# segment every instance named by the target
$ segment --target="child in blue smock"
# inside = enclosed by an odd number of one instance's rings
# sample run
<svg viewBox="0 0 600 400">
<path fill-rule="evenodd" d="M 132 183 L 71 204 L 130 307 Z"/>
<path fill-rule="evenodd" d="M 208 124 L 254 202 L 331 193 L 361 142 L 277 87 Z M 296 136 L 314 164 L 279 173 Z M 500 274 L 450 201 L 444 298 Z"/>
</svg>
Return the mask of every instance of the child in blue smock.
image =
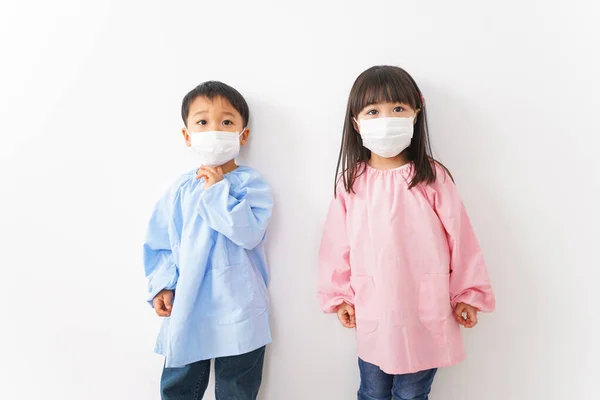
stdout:
<svg viewBox="0 0 600 400">
<path fill-rule="evenodd" d="M 185 126 L 182 131 L 185 144 L 197 152 L 199 167 L 185 174 L 176 181 L 157 204 L 150 221 L 144 246 L 145 274 L 149 281 L 149 300 L 158 315 L 164 318 L 157 342 L 156 352 L 166 357 L 160 386 L 162 398 L 168 400 L 198 399 L 203 397 L 208 384 L 211 358 L 215 360 L 216 399 L 256 399 L 261 382 L 265 347 L 271 340 L 269 324 L 267 285 L 268 271 L 264 249 L 264 240 L 273 205 L 271 189 L 259 173 L 248 167 L 237 166 L 235 161 L 241 146 L 247 143 L 250 132 L 248 128 L 249 108 L 243 96 L 235 89 L 220 82 L 211 81 L 200 84 L 184 97 L 182 107 L 182 116 Z"/>
</svg>

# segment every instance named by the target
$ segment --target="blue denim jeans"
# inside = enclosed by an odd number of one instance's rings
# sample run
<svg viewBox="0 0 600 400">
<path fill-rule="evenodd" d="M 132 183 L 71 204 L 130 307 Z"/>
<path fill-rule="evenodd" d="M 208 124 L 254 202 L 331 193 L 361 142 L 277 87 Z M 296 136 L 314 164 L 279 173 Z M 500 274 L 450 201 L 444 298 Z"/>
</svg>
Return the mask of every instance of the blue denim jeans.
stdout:
<svg viewBox="0 0 600 400">
<path fill-rule="evenodd" d="M 265 346 L 257 350 L 243 355 L 219 358 L 215 359 L 215 395 L 217 400 L 256 400 L 262 380 L 262 373 L 264 361 Z M 164 368 L 161 380 L 161 399 L 166 400 L 195 400 L 202 399 L 208 386 L 211 360 L 205 360 L 190 364 L 180 368 Z"/>
<path fill-rule="evenodd" d="M 361 381 L 357 399 L 360 400 L 427 400 L 437 369 L 433 369 L 414 373 L 398 375 L 391 375 L 384 372 L 377 366 L 364 361 L 359 358 L 360 377 Z"/>
</svg>

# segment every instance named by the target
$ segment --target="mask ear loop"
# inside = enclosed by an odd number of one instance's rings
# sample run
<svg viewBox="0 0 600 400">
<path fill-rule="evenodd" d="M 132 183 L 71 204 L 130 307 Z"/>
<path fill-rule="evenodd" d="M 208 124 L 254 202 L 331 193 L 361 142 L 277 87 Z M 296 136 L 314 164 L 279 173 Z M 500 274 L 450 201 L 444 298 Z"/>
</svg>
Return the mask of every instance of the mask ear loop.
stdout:
<svg viewBox="0 0 600 400">
<path fill-rule="evenodd" d="M 242 137 L 241 136 L 245 131 L 246 129 L 247 131 L 247 127 L 244 127 L 239 134 L 238 137 Z"/>
</svg>

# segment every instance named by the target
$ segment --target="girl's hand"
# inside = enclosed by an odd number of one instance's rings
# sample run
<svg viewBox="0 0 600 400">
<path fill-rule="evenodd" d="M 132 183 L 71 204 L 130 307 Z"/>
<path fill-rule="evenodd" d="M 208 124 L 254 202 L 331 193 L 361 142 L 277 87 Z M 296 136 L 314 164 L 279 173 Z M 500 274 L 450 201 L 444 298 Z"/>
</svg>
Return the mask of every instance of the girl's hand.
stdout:
<svg viewBox="0 0 600 400">
<path fill-rule="evenodd" d="M 346 303 L 344 303 L 337 307 L 336 311 L 339 320 L 344 327 L 349 328 L 355 328 L 356 326 L 355 315 L 355 311 L 354 306 L 350 305 Z"/>
<path fill-rule="evenodd" d="M 197 172 L 196 179 L 200 179 L 204 177 L 206 181 L 205 186 L 205 190 L 217 183 L 223 180 L 224 176 L 223 171 L 224 170 L 220 167 L 213 168 L 211 167 L 201 166 Z"/>
<path fill-rule="evenodd" d="M 461 302 L 456 306 L 455 313 L 456 318 L 459 324 L 467 328 L 472 328 L 477 325 L 478 321 L 477 317 L 478 309 L 467 304 Z"/>
<path fill-rule="evenodd" d="M 165 317 L 169 317 L 171 314 L 174 292 L 171 290 L 167 290 L 165 289 L 158 293 L 153 300 L 153 306 L 158 316 Z"/>
</svg>

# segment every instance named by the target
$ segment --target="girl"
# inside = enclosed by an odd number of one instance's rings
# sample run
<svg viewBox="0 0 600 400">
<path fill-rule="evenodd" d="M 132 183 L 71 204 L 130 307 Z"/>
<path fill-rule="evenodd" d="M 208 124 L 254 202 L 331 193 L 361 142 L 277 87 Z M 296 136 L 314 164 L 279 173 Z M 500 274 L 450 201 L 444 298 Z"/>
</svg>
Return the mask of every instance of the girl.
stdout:
<svg viewBox="0 0 600 400">
<path fill-rule="evenodd" d="M 357 78 L 350 92 L 336 174 L 336 187 L 325 224 L 319 255 L 320 264 L 318 296 L 324 313 L 336 313 L 343 326 L 356 329 L 361 381 L 357 399 L 427 399 L 437 368 L 456 364 L 464 358 L 460 327 L 472 328 L 476 325 L 478 311 L 491 312 L 496 306 L 482 254 L 461 200 L 448 171 L 431 156 L 424 100 L 417 84 L 405 70 L 390 66 L 376 66 L 365 71 Z"/>
</svg>

